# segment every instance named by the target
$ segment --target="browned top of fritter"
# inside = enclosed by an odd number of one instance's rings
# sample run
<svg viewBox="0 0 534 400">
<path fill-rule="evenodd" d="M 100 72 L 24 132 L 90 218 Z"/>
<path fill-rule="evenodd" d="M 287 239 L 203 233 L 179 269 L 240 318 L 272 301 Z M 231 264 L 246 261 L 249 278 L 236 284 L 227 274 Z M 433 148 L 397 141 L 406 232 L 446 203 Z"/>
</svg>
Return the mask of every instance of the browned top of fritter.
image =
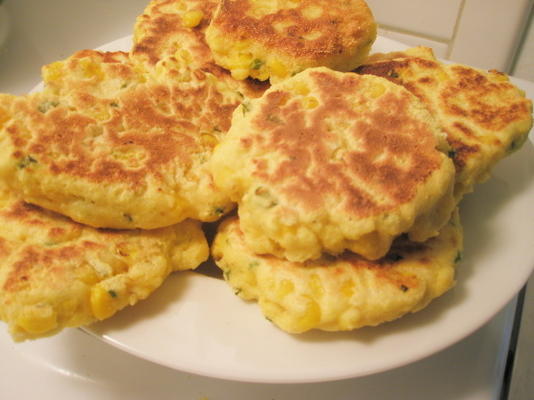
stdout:
<svg viewBox="0 0 534 400">
<path fill-rule="evenodd" d="M 18 161 L 18 168 L 46 167 L 48 172 L 55 175 L 64 174 L 85 179 L 92 182 L 120 182 L 136 188 L 147 184 L 147 180 L 165 181 L 164 175 L 187 174 L 193 163 L 193 158 L 211 154 L 212 147 L 229 127 L 231 114 L 236 105 L 223 102 L 222 94 L 205 85 L 182 87 L 153 84 L 141 84 L 112 97 L 102 98 L 94 96 L 86 91 L 74 92 L 70 100 L 45 94 L 39 94 L 14 100 L 13 110 L 15 117 L 5 128 L 15 148 L 14 156 Z M 204 141 L 202 134 L 214 136 L 212 141 Z M 98 112 L 105 115 L 104 120 L 99 120 Z"/>
<path fill-rule="evenodd" d="M 359 47 L 368 39 L 370 30 L 374 32 L 374 20 L 370 10 L 364 0 L 333 1 L 325 0 L 304 0 L 297 2 L 289 8 L 281 8 L 276 12 L 263 15 L 255 14 L 250 0 L 222 0 L 213 22 L 223 37 L 229 35 L 233 40 L 250 39 L 267 47 L 272 50 L 301 58 L 312 59 L 321 59 L 326 57 L 335 56 Z"/>
<path fill-rule="evenodd" d="M 179 12 L 175 8 L 183 1 L 172 0 L 152 1 L 143 14 L 137 18 L 136 27 L 136 35 L 132 52 L 135 57 L 144 56 L 148 59 L 150 63 L 154 64 L 164 57 L 169 56 L 181 48 L 181 42 L 191 43 L 194 51 L 195 63 L 211 64 L 212 60 L 210 51 L 205 43 L 204 32 L 211 19 L 214 10 L 217 5 L 217 1 L 203 0 L 195 1 L 191 0 L 187 1 L 188 6 L 193 9 L 201 11 L 204 15 L 199 25 L 193 29 L 185 27 L 182 21 L 182 17 L 185 11 Z"/>
<path fill-rule="evenodd" d="M 68 59 L 43 66 L 42 70 L 43 78 L 46 87 L 59 96 L 69 96 L 75 91 L 80 92 L 84 91 L 91 95 L 98 96 L 108 96 L 112 93 L 116 93 L 120 91 L 145 80 L 145 79 L 130 61 L 128 53 L 121 51 L 107 52 L 91 50 L 80 50 L 71 55 Z M 105 84 L 101 84 L 105 80 Z"/>
<path fill-rule="evenodd" d="M 383 77 L 403 86 L 423 101 L 442 126 L 452 150 L 451 154 L 458 172 L 462 170 L 468 161 L 482 156 L 482 147 L 505 148 L 511 144 L 505 142 L 516 135 L 512 132 L 507 136 L 507 129 L 517 123 L 526 122 L 530 119 L 532 103 L 502 74 L 496 71 L 483 72 L 467 66 L 457 65 L 445 65 L 433 60 L 409 56 L 398 51 L 390 56 L 386 55 L 386 59 L 360 66 L 356 71 L 361 74 L 370 74 Z"/>
<path fill-rule="evenodd" d="M 242 146 L 256 148 L 260 154 L 273 152 L 277 154 L 275 164 L 264 158 L 256 158 L 254 174 L 269 185 L 276 186 L 287 198 L 297 202 L 309 210 L 327 206 L 330 198 L 343 199 L 342 207 L 351 215 L 368 216 L 392 209 L 411 200 L 420 186 L 443 164 L 443 154 L 436 149 L 437 142 L 433 125 L 413 113 L 415 98 L 408 92 L 390 84 L 381 98 L 373 99 L 365 79 L 354 74 L 332 74 L 322 70 L 311 73 L 314 89 L 312 93 L 319 101 L 319 106 L 309 111 L 298 101 L 292 101 L 290 95 L 282 89 L 266 93 L 265 101 L 252 122 L 257 134 L 242 139 Z"/>
<path fill-rule="evenodd" d="M 134 42 L 131 52 L 132 59 L 136 61 L 140 60 L 146 62 L 152 67 L 162 61 L 166 62 L 167 75 L 171 77 L 176 74 L 178 79 L 180 74 L 172 69 L 171 63 L 176 62 L 178 52 L 187 50 L 188 54 L 185 67 L 196 74 L 208 73 L 213 75 L 235 89 L 250 97 L 259 97 L 268 87 L 268 83 L 250 79 L 238 82 L 232 79 L 229 72 L 215 63 L 211 51 L 206 42 L 204 33 L 211 20 L 213 12 L 219 2 L 210 0 L 164 0 L 151 2 L 143 14 L 137 18 L 135 29 Z M 182 19 L 187 10 L 201 11 L 203 15 L 201 22 L 197 26 L 190 28 L 184 26 Z M 176 9 L 181 5 L 185 6 L 183 10 Z"/>
<path fill-rule="evenodd" d="M 55 220 L 48 212 L 19 200 L 14 200 L 0 211 L 0 222 L 8 224 L 15 224 L 11 236 L 0 237 L 0 251 L 4 264 L 4 268 L 10 268 L 4 280 L 0 290 L 5 293 L 25 290 L 34 285 L 34 280 L 40 281 L 44 279 L 52 286 L 57 283 L 57 278 L 62 275 L 71 273 L 70 266 L 73 261 L 80 258 L 87 250 L 94 250 L 105 245 L 89 241 L 75 243 L 82 233 L 81 225 L 74 223 L 63 217 L 57 216 Z M 34 244 L 23 245 L 24 240 L 18 234 L 31 235 L 37 238 Z M 73 243 L 62 246 L 55 246 L 59 243 L 69 243 Z M 42 244 L 38 245 L 38 239 L 42 239 Z M 6 263 L 9 258 L 9 265 Z"/>
</svg>

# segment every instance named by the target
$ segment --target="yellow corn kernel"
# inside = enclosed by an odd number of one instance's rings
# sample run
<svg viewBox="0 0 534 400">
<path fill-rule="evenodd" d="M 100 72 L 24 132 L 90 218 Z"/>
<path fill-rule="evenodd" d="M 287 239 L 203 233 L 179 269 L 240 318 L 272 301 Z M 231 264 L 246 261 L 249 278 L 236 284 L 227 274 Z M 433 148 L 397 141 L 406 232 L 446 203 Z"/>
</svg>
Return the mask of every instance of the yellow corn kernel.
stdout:
<svg viewBox="0 0 534 400">
<path fill-rule="evenodd" d="M 99 64 L 95 63 L 90 60 L 86 59 L 85 59 L 81 61 L 81 62 L 83 77 L 88 79 L 92 78 L 96 78 L 97 80 L 101 80 L 104 78 L 104 74 Z"/>
<path fill-rule="evenodd" d="M 353 281 L 349 280 L 347 280 L 342 284 L 341 289 L 340 291 L 342 295 L 348 298 L 350 298 L 353 296 L 354 292 L 354 285 Z"/>
<path fill-rule="evenodd" d="M 41 334 L 53 330 L 57 325 L 57 316 L 51 307 L 35 307 L 30 310 L 22 312 L 17 319 L 17 324 L 25 331 L 31 334 Z"/>
<path fill-rule="evenodd" d="M 202 133 L 200 137 L 201 143 L 206 146 L 213 147 L 215 147 L 219 142 L 216 137 L 210 134 L 206 133 Z"/>
<path fill-rule="evenodd" d="M 58 61 L 47 65 L 43 67 L 43 80 L 46 82 L 52 82 L 57 80 L 62 76 L 63 62 L 59 61 Z"/>
<path fill-rule="evenodd" d="M 319 103 L 317 99 L 315 97 L 311 96 L 307 96 L 302 101 L 304 108 L 309 109 L 313 109 L 317 107 Z"/>
<path fill-rule="evenodd" d="M 280 282 L 276 289 L 275 295 L 278 299 L 282 299 L 283 298 L 289 294 L 294 290 L 294 286 L 292 282 L 288 280 L 285 279 Z"/>
<path fill-rule="evenodd" d="M 243 51 L 250 47 L 250 45 L 251 45 L 249 40 L 239 40 L 241 41 L 237 41 L 232 44 L 232 48 L 233 48 L 239 51 Z M 221 42 L 221 46 L 226 47 L 226 43 L 223 39 Z"/>
<path fill-rule="evenodd" d="M 320 17 L 323 13 L 323 11 L 321 7 L 315 6 L 308 6 L 303 9 L 302 12 L 305 17 L 309 19 L 315 19 Z"/>
<path fill-rule="evenodd" d="M 437 77 L 439 81 L 443 82 L 448 80 L 449 78 L 449 76 L 443 70 L 439 70 L 437 74 Z"/>
<path fill-rule="evenodd" d="M 507 82 L 509 81 L 509 77 L 505 74 L 499 71 L 496 70 L 492 70 L 490 71 L 494 80 L 498 82 Z"/>
<path fill-rule="evenodd" d="M 310 279 L 308 285 L 312 293 L 314 298 L 318 298 L 322 296 L 324 292 L 320 277 L 315 273 L 310 276 Z"/>
<path fill-rule="evenodd" d="M 307 96 L 310 92 L 310 90 L 307 84 L 303 82 L 296 82 L 294 86 L 294 89 L 296 93 L 303 96 Z"/>
<path fill-rule="evenodd" d="M 210 41 L 210 47 L 211 47 L 213 51 L 224 53 L 226 49 L 226 43 L 225 41 L 222 37 L 218 36 L 216 37 L 212 37 Z"/>
<path fill-rule="evenodd" d="M 4 127 L 3 126 L 10 118 L 9 114 L 3 110 L 1 108 L 0 110 L 0 129 Z"/>
<path fill-rule="evenodd" d="M 186 63 L 190 63 L 192 62 L 192 58 L 190 52 L 184 49 L 181 49 L 177 51 L 177 58 L 179 58 L 186 62 Z"/>
<path fill-rule="evenodd" d="M 282 77 L 286 76 L 288 73 L 287 69 L 282 62 L 276 59 L 273 60 L 272 60 L 268 63 L 268 67 L 271 72 L 271 75 Z"/>
<path fill-rule="evenodd" d="M 94 270 L 95 269 L 85 266 L 87 267 L 76 269 L 75 274 L 76 276 L 76 280 L 80 281 L 84 283 L 89 286 L 91 286 L 95 284 L 99 281 L 99 278 L 97 274 Z"/>
<path fill-rule="evenodd" d="M 199 25 L 204 15 L 202 11 L 198 10 L 192 10 L 185 13 L 182 19 L 182 24 L 184 27 L 191 28 L 195 27 Z"/>
<path fill-rule="evenodd" d="M 232 67 L 238 69 L 238 68 L 247 69 L 253 64 L 253 59 L 252 54 L 248 53 L 239 53 L 232 57 Z"/>
<path fill-rule="evenodd" d="M 93 112 L 91 114 L 92 117 L 97 120 L 102 121 L 108 120 L 110 118 L 110 114 L 104 109 L 100 109 L 102 110 L 96 110 Z"/>
<path fill-rule="evenodd" d="M 101 320 L 111 317 L 117 310 L 117 306 L 116 306 L 118 294 L 111 290 L 107 290 L 99 286 L 95 286 L 91 288 L 90 297 L 90 304 L 93 315 L 98 319 Z"/>
<path fill-rule="evenodd" d="M 295 328 L 297 332 L 303 332 L 315 328 L 320 321 L 321 317 L 321 311 L 319 305 L 314 300 L 310 299 L 306 299 L 307 301 L 305 306 L 305 310 L 302 315 L 295 324 Z"/>
<path fill-rule="evenodd" d="M 232 193 L 236 190 L 235 170 L 231 168 L 225 166 L 216 169 L 213 173 L 216 184 L 221 187 L 224 188 Z"/>
<path fill-rule="evenodd" d="M 284 33 L 289 27 L 293 26 L 292 22 L 290 21 L 277 21 L 272 23 L 274 24 L 272 25 L 274 29 L 277 33 Z"/>
<path fill-rule="evenodd" d="M 373 98 L 377 98 L 383 95 L 385 91 L 385 86 L 381 84 L 376 84 L 372 86 L 370 92 L 370 96 Z"/>
<path fill-rule="evenodd" d="M 238 69 L 232 69 L 231 71 L 231 75 L 234 79 L 239 80 L 243 80 L 247 78 L 249 74 L 249 73 L 248 69 L 240 68 L 236 68 Z"/>
<path fill-rule="evenodd" d="M 258 72 L 254 71 L 253 77 L 261 81 L 265 81 L 265 80 L 269 79 L 269 73 L 266 69 L 262 69 Z"/>
</svg>

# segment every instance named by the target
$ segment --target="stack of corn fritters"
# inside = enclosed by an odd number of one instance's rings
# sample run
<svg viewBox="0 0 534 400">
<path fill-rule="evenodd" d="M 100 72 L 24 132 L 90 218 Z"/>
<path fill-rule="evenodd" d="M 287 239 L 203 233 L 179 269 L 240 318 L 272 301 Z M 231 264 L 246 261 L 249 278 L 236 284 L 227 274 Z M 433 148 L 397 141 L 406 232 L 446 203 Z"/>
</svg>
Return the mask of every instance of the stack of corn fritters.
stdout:
<svg viewBox="0 0 534 400">
<path fill-rule="evenodd" d="M 266 317 L 285 331 L 296 333 L 313 329 L 348 330 L 384 322 L 421 309 L 453 286 L 455 266 L 461 257 L 462 235 L 458 206 L 463 195 L 488 176 L 492 165 L 522 145 L 532 124 L 531 103 L 503 74 L 438 62 L 426 47 L 367 57 L 376 36 L 376 24 L 365 1 L 353 0 L 336 4 L 322 0 L 153 0 L 135 22 L 132 50 L 126 53 L 85 50 L 43 68 L 44 90 L 23 96 L 0 95 L 0 217 L 4 222 L 0 231 L 0 318 L 7 322 L 15 340 L 35 338 L 109 317 L 153 292 L 172 271 L 193 269 L 208 258 L 208 245 L 200 224 L 221 221 L 211 249 L 213 259 L 236 294 L 247 300 L 257 300 Z"/>
</svg>

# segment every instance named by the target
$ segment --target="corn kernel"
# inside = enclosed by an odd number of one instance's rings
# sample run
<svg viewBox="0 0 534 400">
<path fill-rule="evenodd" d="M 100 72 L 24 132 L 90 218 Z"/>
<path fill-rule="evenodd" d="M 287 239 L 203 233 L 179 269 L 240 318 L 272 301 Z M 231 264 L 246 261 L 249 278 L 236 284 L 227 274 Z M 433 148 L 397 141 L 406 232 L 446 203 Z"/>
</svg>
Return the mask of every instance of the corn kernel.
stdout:
<svg viewBox="0 0 534 400">
<path fill-rule="evenodd" d="M 315 301 L 311 299 L 307 299 L 306 305 L 305 307 L 305 311 L 299 319 L 295 327 L 298 331 L 303 332 L 313 328 L 317 326 L 320 321 L 321 317 L 321 311 L 319 305 Z"/>
<path fill-rule="evenodd" d="M 380 84 L 377 84 L 372 86 L 370 92 L 370 96 L 373 98 L 377 98 L 383 95 L 385 91 L 385 87 L 384 86 Z"/>
<path fill-rule="evenodd" d="M 269 77 L 269 72 L 265 69 L 261 69 L 260 72 L 256 72 L 254 75 L 254 78 L 259 79 L 257 80 L 263 81 L 267 80 Z"/>
<path fill-rule="evenodd" d="M 349 280 L 346 280 L 342 285 L 340 290 L 343 296 L 350 298 L 353 296 L 354 292 L 354 285 L 353 281 Z"/>
<path fill-rule="evenodd" d="M 449 78 L 449 77 L 444 71 L 440 70 L 439 69 L 437 76 L 439 81 L 443 82 L 448 80 Z"/>
<path fill-rule="evenodd" d="M 253 58 L 252 54 L 248 53 L 238 53 L 233 60 L 234 61 L 232 66 L 237 69 L 237 68 L 248 69 L 251 65 L 253 62 Z"/>
<path fill-rule="evenodd" d="M 231 188 L 234 186 L 235 182 L 234 175 L 235 177 L 235 171 L 232 169 L 228 167 L 222 167 L 214 171 L 214 177 L 217 184 L 219 186 L 227 188 Z"/>
<path fill-rule="evenodd" d="M 198 10 L 191 10 L 184 14 L 183 18 L 182 19 L 182 24 L 184 27 L 191 28 L 195 27 L 199 25 L 204 15 L 202 11 Z"/>
<path fill-rule="evenodd" d="M 76 279 L 90 286 L 96 284 L 99 280 L 98 276 L 95 271 L 91 268 L 89 267 L 85 267 L 87 268 L 82 268 L 78 269 L 75 271 Z"/>
<path fill-rule="evenodd" d="M 495 70 L 491 70 L 492 76 L 495 81 L 500 82 L 508 82 L 509 80 L 509 79 L 507 75 L 499 71 Z"/>
<path fill-rule="evenodd" d="M 281 299 L 289 294 L 294 290 L 294 286 L 292 282 L 288 280 L 282 280 L 276 289 L 276 294 L 275 294 L 277 298 Z"/>
<path fill-rule="evenodd" d="M 272 75 L 280 77 L 283 77 L 287 75 L 287 69 L 284 65 L 283 63 L 276 59 L 274 60 L 273 60 L 268 63 L 268 67 L 271 72 L 271 76 Z"/>
<path fill-rule="evenodd" d="M 36 307 L 27 312 L 23 312 L 17 319 L 17 323 L 22 329 L 31 334 L 41 334 L 54 329 L 57 325 L 57 315 L 50 307 L 44 308 L 40 308 Z"/>
<path fill-rule="evenodd" d="M 316 274 L 315 273 L 311 275 L 309 282 L 309 287 L 314 297 L 314 298 L 318 298 L 322 296 L 324 292 L 320 277 Z"/>
<path fill-rule="evenodd" d="M 98 64 L 93 62 L 90 60 L 82 60 L 81 64 L 82 68 L 83 77 L 88 79 L 92 78 L 96 78 L 97 80 L 101 80 L 104 78 L 104 74 L 101 68 Z"/>
<path fill-rule="evenodd" d="M 302 12 L 305 17 L 309 19 L 314 19 L 318 18 L 322 15 L 323 11 L 320 7 L 316 6 L 308 6 L 303 9 Z"/>
<path fill-rule="evenodd" d="M 0 110 L 0 129 L 4 127 L 2 126 L 10 119 L 9 114 L 1 109 Z"/>
<path fill-rule="evenodd" d="M 206 133 L 202 133 L 200 137 L 201 141 L 203 145 L 211 147 L 215 147 L 219 142 L 213 135 Z"/>
<path fill-rule="evenodd" d="M 99 109 L 95 110 L 91 113 L 91 115 L 92 117 L 97 120 L 102 121 L 108 120 L 110 118 L 110 114 L 104 109 L 97 110 Z"/>
<path fill-rule="evenodd" d="M 308 96 L 303 99 L 303 106 L 307 109 L 313 109 L 317 107 L 319 103 L 317 99 L 316 98 L 312 96 Z"/>
<path fill-rule="evenodd" d="M 178 58 L 179 58 L 186 62 L 186 63 L 190 63 L 192 62 L 192 58 L 190 52 L 184 49 L 180 49 L 177 53 Z"/>
<path fill-rule="evenodd" d="M 238 69 L 232 69 L 231 71 L 231 75 L 234 79 L 239 80 L 243 80 L 247 78 L 249 74 L 249 73 L 248 69 L 240 68 L 236 68 Z"/>
<path fill-rule="evenodd" d="M 305 96 L 309 94 L 310 90 L 306 83 L 300 82 L 296 82 L 294 86 L 294 89 L 296 93 L 300 95 Z"/>
<path fill-rule="evenodd" d="M 111 316 L 117 311 L 117 307 L 115 306 L 117 295 L 115 292 L 106 290 L 100 286 L 95 286 L 91 288 L 90 297 L 90 301 L 91 309 L 93 314 L 97 319 L 102 320 L 107 318 Z"/>
<path fill-rule="evenodd" d="M 47 65 L 43 67 L 43 78 L 45 82 L 52 82 L 58 80 L 62 75 L 62 70 L 63 64 L 61 61 L 57 61 Z"/>
</svg>

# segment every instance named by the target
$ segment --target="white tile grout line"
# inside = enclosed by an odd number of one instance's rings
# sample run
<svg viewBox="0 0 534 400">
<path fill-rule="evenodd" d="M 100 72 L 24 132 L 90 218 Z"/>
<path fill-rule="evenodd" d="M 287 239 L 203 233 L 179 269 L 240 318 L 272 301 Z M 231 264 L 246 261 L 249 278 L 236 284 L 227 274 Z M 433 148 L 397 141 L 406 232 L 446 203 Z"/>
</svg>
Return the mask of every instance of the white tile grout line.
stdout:
<svg viewBox="0 0 534 400">
<path fill-rule="evenodd" d="M 378 28 L 381 29 L 394 32 L 397 33 L 409 35 L 425 39 L 444 44 L 448 44 L 451 42 L 448 40 L 444 40 L 443 38 L 439 38 L 434 36 L 420 33 L 397 27 L 392 26 L 385 24 L 378 24 Z"/>
<path fill-rule="evenodd" d="M 513 73 L 516 67 L 518 57 L 524 45 L 528 31 L 529 24 L 533 24 L 534 22 L 533 9 L 534 11 L 534 1 L 530 0 L 528 10 L 522 22 L 521 30 L 519 32 L 518 36 L 518 40 L 516 40 L 516 47 L 511 58 L 511 61 L 508 67 L 510 73 Z"/>
<path fill-rule="evenodd" d="M 453 34 L 448 46 L 447 57 L 445 58 L 449 59 L 452 52 L 452 49 L 454 46 L 457 35 L 458 30 L 459 28 L 460 20 L 461 20 L 466 0 L 462 0 L 461 4 L 460 5 L 455 24 L 453 30 Z"/>
</svg>

